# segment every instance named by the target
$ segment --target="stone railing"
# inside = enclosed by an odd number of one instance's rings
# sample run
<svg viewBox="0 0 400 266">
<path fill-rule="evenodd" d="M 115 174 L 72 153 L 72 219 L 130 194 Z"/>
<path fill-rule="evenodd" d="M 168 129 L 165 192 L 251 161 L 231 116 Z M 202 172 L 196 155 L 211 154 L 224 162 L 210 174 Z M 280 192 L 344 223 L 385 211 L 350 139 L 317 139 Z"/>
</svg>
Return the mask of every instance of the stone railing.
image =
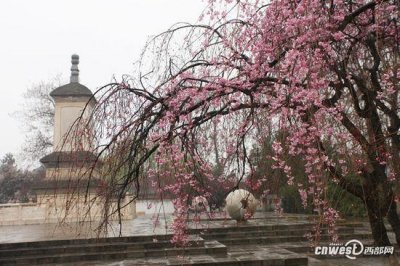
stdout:
<svg viewBox="0 0 400 266">
<path fill-rule="evenodd" d="M 86 218 L 81 214 L 88 214 L 86 219 L 90 218 L 90 221 L 99 221 L 103 219 L 103 206 L 100 201 L 88 208 L 87 204 L 81 199 L 76 202 L 74 206 L 70 207 L 68 214 L 66 216 L 66 206 L 68 205 L 63 197 L 53 197 L 51 196 L 47 198 L 40 198 L 37 203 L 32 202 L 28 203 L 12 203 L 0 204 L 0 225 L 19 225 L 32 224 L 53 223 L 57 223 L 62 220 L 68 222 L 77 222 L 84 221 L 80 219 Z M 122 220 L 128 220 L 136 218 L 136 202 L 134 201 L 126 207 L 122 209 Z M 133 200 L 132 196 L 127 195 L 122 203 L 123 205 Z M 113 220 L 117 220 L 118 216 L 115 214 L 109 219 Z M 116 207 L 116 202 L 110 204 L 113 211 Z"/>
<path fill-rule="evenodd" d="M 45 208 L 41 207 L 36 203 L 8 203 L 4 204 L 0 204 L 0 225 L 35 224 L 44 222 L 45 212 Z"/>
</svg>

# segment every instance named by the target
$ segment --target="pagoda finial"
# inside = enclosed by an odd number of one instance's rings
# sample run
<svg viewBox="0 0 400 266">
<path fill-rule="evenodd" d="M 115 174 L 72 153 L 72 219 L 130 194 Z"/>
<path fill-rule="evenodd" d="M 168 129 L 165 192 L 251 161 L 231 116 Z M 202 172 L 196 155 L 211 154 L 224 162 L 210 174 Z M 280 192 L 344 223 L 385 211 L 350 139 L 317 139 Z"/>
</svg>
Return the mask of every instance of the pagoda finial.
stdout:
<svg viewBox="0 0 400 266">
<path fill-rule="evenodd" d="M 79 55 L 75 54 L 74 53 L 71 57 L 71 64 L 72 62 L 71 71 L 70 82 L 73 83 L 78 83 L 79 81 L 79 71 L 78 67 L 79 61 Z"/>
</svg>

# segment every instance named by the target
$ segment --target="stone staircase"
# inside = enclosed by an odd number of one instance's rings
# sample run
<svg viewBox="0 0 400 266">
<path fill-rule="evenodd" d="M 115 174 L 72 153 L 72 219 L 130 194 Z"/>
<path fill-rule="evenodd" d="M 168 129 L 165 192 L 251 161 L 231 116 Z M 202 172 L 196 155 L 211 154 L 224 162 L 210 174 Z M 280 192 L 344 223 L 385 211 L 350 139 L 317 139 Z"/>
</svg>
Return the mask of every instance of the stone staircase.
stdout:
<svg viewBox="0 0 400 266">
<path fill-rule="evenodd" d="M 107 265 L 107 261 L 127 261 L 129 265 L 205 265 L 219 265 L 234 266 L 249 265 L 253 266 L 274 265 L 307 265 L 307 257 L 290 251 L 277 248 L 255 252 L 228 252 L 228 247 L 215 240 L 205 240 L 201 237 L 191 235 L 189 239 L 189 246 L 182 249 L 173 246 L 170 241 L 171 235 L 154 235 L 152 236 L 139 236 L 115 238 L 60 240 L 0 244 L 0 265 Z"/>
<path fill-rule="evenodd" d="M 171 235 L 159 235 L 155 236 L 139 236 L 115 238 L 87 239 L 63 240 L 0 244 L 0 265 L 28 265 L 55 264 L 95 260 L 100 261 L 130 259 L 150 257 L 164 257 L 185 256 L 201 254 L 210 254 L 215 255 L 222 254 L 226 254 L 227 250 L 226 246 L 214 241 L 204 241 L 201 237 L 190 236 L 189 241 L 189 246 L 184 249 L 176 248 L 170 241 Z"/>
<path fill-rule="evenodd" d="M 267 244 L 278 245 L 282 243 L 307 242 L 306 234 L 312 232 L 313 225 L 309 223 L 295 223 L 293 224 L 263 225 L 256 226 L 243 224 L 233 227 L 224 227 L 200 229 L 192 229 L 190 234 L 195 234 L 200 236 L 206 240 L 216 240 L 223 244 L 230 246 L 235 245 L 262 244 Z M 352 239 L 364 240 L 365 239 L 370 239 L 371 235 L 369 233 L 361 232 L 356 232 L 357 225 L 344 223 L 337 228 L 340 242 L 341 241 Z M 329 243 L 330 239 L 327 228 L 323 226 L 320 241 Z"/>
<path fill-rule="evenodd" d="M 308 256 L 310 252 L 309 243 L 305 235 L 311 231 L 313 226 L 309 221 L 293 221 L 281 223 L 277 222 L 233 224 L 221 225 L 205 228 L 193 228 L 189 230 L 189 245 L 184 248 L 175 247 L 170 241 L 172 234 L 87 239 L 57 240 L 17 243 L 6 243 L 0 244 L 0 265 L 107 265 L 113 261 L 126 261 L 128 265 L 214 265 L 237 266 L 246 265 L 253 266 L 278 265 L 282 266 L 299 265 L 308 265 Z M 338 231 L 341 240 L 352 239 L 364 240 L 371 238 L 369 233 L 358 233 L 354 225 L 344 223 L 339 226 Z M 324 227 L 320 240 L 329 242 L 329 237 Z"/>
</svg>

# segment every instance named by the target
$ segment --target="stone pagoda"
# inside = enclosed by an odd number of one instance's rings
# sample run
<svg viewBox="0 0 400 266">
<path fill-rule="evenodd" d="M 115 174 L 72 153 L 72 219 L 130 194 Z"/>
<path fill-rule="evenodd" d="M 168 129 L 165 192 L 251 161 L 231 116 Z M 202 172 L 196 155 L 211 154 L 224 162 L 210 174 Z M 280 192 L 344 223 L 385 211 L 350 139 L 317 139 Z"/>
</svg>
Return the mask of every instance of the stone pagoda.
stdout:
<svg viewBox="0 0 400 266">
<path fill-rule="evenodd" d="M 97 221 L 104 217 L 104 200 L 97 196 L 101 182 L 97 155 L 92 152 L 94 144 L 87 126 L 85 126 L 85 132 L 78 127 L 84 123 L 90 123 L 88 119 L 96 105 L 96 100 L 90 89 L 79 83 L 79 55 L 73 54 L 72 61 L 70 83 L 57 88 L 50 93 L 55 102 L 54 127 L 54 144 L 53 152 L 39 160 L 46 168 L 46 174 L 44 180 L 36 185 L 37 202 L 46 209 L 45 221 L 49 222 L 68 221 Z M 123 210 L 123 219 L 131 219 L 135 217 L 135 207 L 133 203 Z M 130 202 L 131 197 L 125 196 L 124 203 Z"/>
</svg>

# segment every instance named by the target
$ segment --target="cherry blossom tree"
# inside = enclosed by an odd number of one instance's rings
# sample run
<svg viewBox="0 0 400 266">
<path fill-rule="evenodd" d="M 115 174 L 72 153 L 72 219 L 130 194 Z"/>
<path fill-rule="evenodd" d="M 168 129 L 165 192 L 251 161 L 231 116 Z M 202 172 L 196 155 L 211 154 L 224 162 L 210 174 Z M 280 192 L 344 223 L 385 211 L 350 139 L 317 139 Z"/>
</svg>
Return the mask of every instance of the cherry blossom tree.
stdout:
<svg viewBox="0 0 400 266">
<path fill-rule="evenodd" d="M 287 133 L 273 142 L 273 168 L 283 170 L 288 184 L 297 188 L 304 205 L 312 204 L 334 237 L 334 224 L 339 215 L 326 198 L 326 190 L 329 180 L 364 201 L 374 240 L 378 245 L 389 245 L 384 219 L 388 220 L 400 244 L 400 221 L 396 211 L 400 142 L 399 94 L 400 58 L 399 4 L 397 0 L 380 1 L 348 0 L 329 1 L 311 0 L 303 1 L 209 0 L 209 6 L 198 24 L 179 24 L 152 39 L 145 48 L 135 76 L 107 85 L 96 93 L 98 104 L 91 118 L 96 121 L 95 132 L 99 145 L 96 150 L 103 161 L 103 171 L 119 180 L 110 189 L 121 196 L 133 186 L 139 196 L 142 179 L 150 180 L 158 193 L 172 193 L 175 197 L 174 241 L 185 242 L 189 203 L 194 196 L 211 197 L 209 184 L 233 184 L 228 189 L 234 189 L 254 174 L 255 168 L 250 159 L 251 147 L 260 145 L 267 134 Z M 307 179 L 298 180 L 290 164 L 291 157 L 302 158 Z M 267 187 L 270 177 L 267 171 L 251 188 Z M 216 154 L 224 169 L 217 175 L 212 174 Z M 163 177 L 175 182 L 163 183 Z"/>
</svg>

